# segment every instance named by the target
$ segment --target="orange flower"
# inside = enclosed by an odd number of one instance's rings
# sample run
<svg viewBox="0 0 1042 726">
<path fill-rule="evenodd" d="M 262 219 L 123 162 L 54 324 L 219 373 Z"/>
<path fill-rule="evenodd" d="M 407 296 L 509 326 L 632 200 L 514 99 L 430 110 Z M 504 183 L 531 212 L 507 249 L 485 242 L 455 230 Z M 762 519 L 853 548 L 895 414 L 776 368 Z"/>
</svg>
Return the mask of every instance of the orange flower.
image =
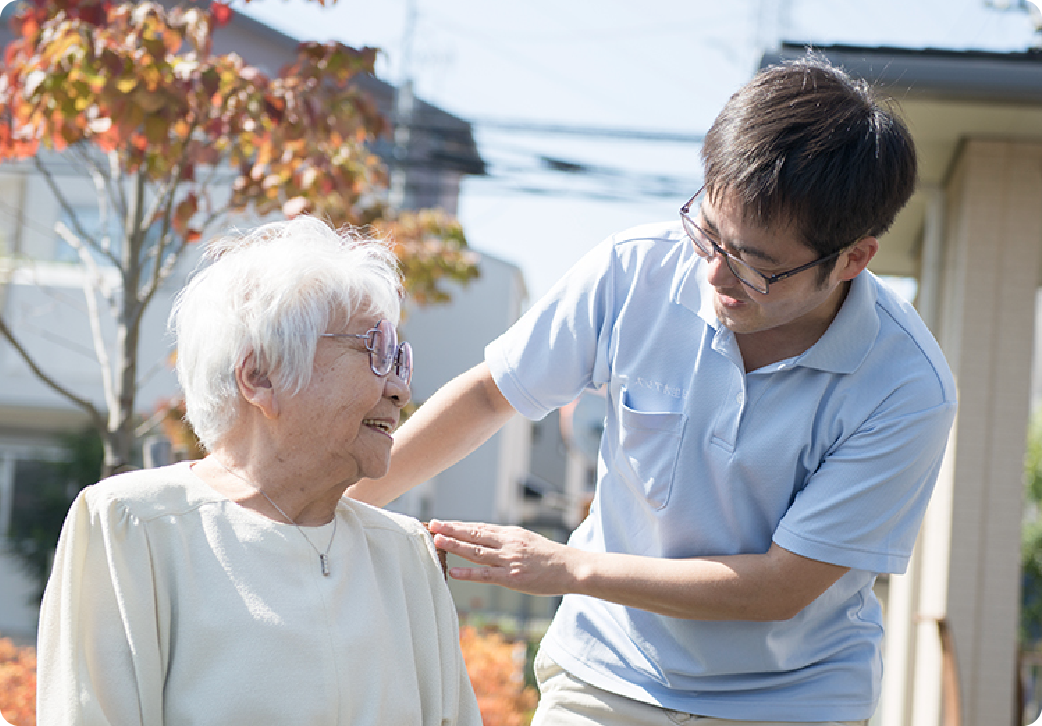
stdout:
<svg viewBox="0 0 1042 726">
<path fill-rule="evenodd" d="M 535 689 L 524 684 L 525 646 L 523 642 L 507 640 L 501 633 L 494 631 L 479 632 L 474 626 L 465 625 L 460 628 L 460 643 L 469 676 L 475 692 L 484 723 L 500 726 L 525 726 L 529 724 L 537 702 L 537 694 Z"/>
<path fill-rule="evenodd" d="M 474 626 L 465 625 L 460 628 L 460 642 L 468 673 L 477 698 L 483 722 L 500 726 L 528 726 L 537 702 L 537 691 L 524 683 L 525 647 L 523 642 L 509 640 L 497 631 L 479 631 Z M 35 726 L 36 662 L 35 650 L 30 647 L 17 647 L 8 639 L 0 637 L 0 715 L 13 726 Z"/>
<path fill-rule="evenodd" d="M 30 647 L 18 648 L 7 638 L 0 638 L 0 715 L 13 726 L 36 726 L 35 706 L 36 686 L 36 651 Z"/>
</svg>

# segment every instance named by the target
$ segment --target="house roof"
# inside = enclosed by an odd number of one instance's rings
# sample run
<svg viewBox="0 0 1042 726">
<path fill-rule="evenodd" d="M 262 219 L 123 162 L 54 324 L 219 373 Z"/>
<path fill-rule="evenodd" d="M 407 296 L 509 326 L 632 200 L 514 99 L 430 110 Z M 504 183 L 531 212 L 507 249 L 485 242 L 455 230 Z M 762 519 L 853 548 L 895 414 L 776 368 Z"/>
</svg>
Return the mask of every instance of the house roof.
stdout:
<svg viewBox="0 0 1042 726">
<path fill-rule="evenodd" d="M 871 268 L 881 274 L 916 276 L 928 189 L 943 187 L 962 142 L 969 138 L 997 138 L 1042 141 L 1042 51 L 1036 50 L 1009 53 L 967 50 L 918 49 L 837 45 L 812 47 L 828 58 L 832 63 L 886 91 L 899 104 L 899 110 L 914 135 L 919 156 L 919 188 L 883 240 Z M 760 68 L 805 55 L 810 44 L 786 42 L 777 49 L 763 54 Z"/>
<path fill-rule="evenodd" d="M 409 125 L 413 133 L 425 137 L 424 142 L 410 145 L 410 157 L 405 161 L 410 168 L 419 168 L 429 171 L 449 171 L 471 175 L 482 175 L 486 173 L 485 164 L 478 151 L 470 123 L 418 98 L 414 100 L 413 112 Z M 217 29 L 214 34 L 214 53 L 236 52 L 248 62 L 261 68 L 269 74 L 276 74 L 282 66 L 294 59 L 300 41 L 242 12 L 235 12 L 230 23 Z M 356 77 L 357 84 L 372 96 L 385 118 L 391 120 L 397 90 L 394 86 L 372 75 Z M 382 139 L 376 144 L 375 151 L 389 162 L 394 147 L 389 139 Z M 243 35 L 264 40 L 264 45 L 244 41 Z M 173 0 L 165 0 L 165 4 L 174 6 Z"/>
<path fill-rule="evenodd" d="M 916 49 L 893 47 L 864 47 L 844 45 L 818 46 L 786 42 L 779 49 L 763 54 L 760 67 L 802 57 L 811 46 L 851 74 L 891 90 L 897 98 L 934 98 L 952 100 L 1015 103 L 1042 103 L 1042 50 L 1034 49 L 1018 52 L 995 52 L 970 50 Z"/>
</svg>

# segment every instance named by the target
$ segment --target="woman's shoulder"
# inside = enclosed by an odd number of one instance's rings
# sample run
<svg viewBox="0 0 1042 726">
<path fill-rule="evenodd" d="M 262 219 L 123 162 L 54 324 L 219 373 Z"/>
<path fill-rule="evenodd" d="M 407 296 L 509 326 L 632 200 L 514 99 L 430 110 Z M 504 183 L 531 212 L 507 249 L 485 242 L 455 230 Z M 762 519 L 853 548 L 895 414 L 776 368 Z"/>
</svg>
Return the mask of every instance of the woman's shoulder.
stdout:
<svg viewBox="0 0 1042 726">
<path fill-rule="evenodd" d="M 428 562 L 431 566 L 429 570 L 430 576 L 444 581 L 446 565 L 443 552 L 436 549 L 431 535 L 424 524 L 412 516 L 397 513 L 354 500 L 346 496 L 342 498 L 341 506 L 365 531 L 365 535 L 371 546 L 381 550 L 392 550 L 400 554 L 404 547 L 419 555 L 418 561 Z M 433 573 L 441 573 L 439 577 Z"/>
<path fill-rule="evenodd" d="M 404 535 L 417 536 L 427 536 L 427 531 L 423 524 L 413 517 L 370 505 L 344 496 L 341 501 L 342 506 L 346 506 L 358 520 L 361 525 L 367 528 L 397 532 Z"/>
<path fill-rule="evenodd" d="M 111 476 L 85 489 L 82 495 L 91 509 L 99 511 L 116 508 L 139 519 L 146 520 L 161 516 L 180 514 L 194 509 L 202 504 L 219 500 L 219 496 L 203 484 L 191 471 L 191 462 L 183 462 L 153 469 L 133 470 Z"/>
</svg>

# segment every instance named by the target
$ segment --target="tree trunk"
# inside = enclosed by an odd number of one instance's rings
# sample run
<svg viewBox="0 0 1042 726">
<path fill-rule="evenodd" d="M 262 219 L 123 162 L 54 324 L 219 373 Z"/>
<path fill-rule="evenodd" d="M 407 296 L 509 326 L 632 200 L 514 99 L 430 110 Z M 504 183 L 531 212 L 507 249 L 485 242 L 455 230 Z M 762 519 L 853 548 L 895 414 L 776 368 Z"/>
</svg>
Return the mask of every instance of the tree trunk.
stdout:
<svg viewBox="0 0 1042 726">
<path fill-rule="evenodd" d="M 123 276 L 122 295 L 119 306 L 112 370 L 113 399 L 110 403 L 107 430 L 104 435 L 105 455 L 102 476 L 109 476 L 133 465 L 133 451 L 135 443 L 135 406 L 137 387 L 138 353 L 143 306 L 138 296 L 142 280 L 142 262 L 147 230 L 144 215 L 146 204 L 146 178 L 143 172 L 139 172 L 131 196 L 131 204 L 124 222 L 124 235 L 121 262 Z"/>
</svg>

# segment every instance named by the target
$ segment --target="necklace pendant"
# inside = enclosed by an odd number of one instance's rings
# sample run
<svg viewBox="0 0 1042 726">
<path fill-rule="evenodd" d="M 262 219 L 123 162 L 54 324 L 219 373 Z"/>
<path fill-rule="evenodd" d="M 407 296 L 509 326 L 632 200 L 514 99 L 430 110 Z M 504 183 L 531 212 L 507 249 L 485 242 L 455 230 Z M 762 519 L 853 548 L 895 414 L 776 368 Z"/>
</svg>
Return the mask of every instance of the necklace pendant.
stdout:
<svg viewBox="0 0 1042 726">
<path fill-rule="evenodd" d="M 330 571 L 327 554 L 320 554 L 319 556 L 322 575 L 328 577 L 330 576 Z"/>
</svg>

